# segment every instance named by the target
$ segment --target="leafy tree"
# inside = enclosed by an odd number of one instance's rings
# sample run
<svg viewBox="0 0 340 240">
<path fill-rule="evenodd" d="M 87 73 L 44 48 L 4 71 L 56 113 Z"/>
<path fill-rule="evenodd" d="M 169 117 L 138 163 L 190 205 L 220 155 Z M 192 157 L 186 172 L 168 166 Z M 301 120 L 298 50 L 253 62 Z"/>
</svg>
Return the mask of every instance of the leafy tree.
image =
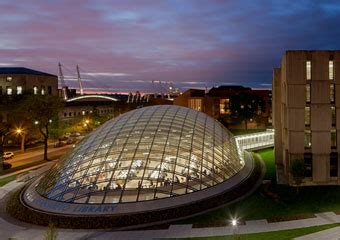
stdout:
<svg viewBox="0 0 340 240">
<path fill-rule="evenodd" d="M 35 125 L 38 127 L 39 131 L 42 136 L 44 140 L 44 160 L 48 160 L 47 154 L 49 134 L 49 127 L 52 122 L 57 120 L 59 112 L 63 106 L 63 105 L 59 98 L 55 96 L 46 95 L 38 96 L 34 95 L 34 96 L 29 95 L 21 103 L 19 109 L 20 114 L 23 119 L 27 119 L 30 123 Z"/>
<path fill-rule="evenodd" d="M 291 162 L 291 166 L 290 171 L 293 178 L 294 182 L 297 187 L 296 189 L 298 194 L 299 192 L 299 186 L 302 184 L 305 172 L 305 170 L 304 161 L 300 159 L 296 159 Z"/>
<path fill-rule="evenodd" d="M 10 125 L 8 123 L 4 122 L 3 123 L 1 117 L 0 120 L 0 174 L 3 170 L 3 155 L 4 153 L 3 146 L 5 142 L 6 137 L 9 135 L 10 131 Z"/>
<path fill-rule="evenodd" d="M 260 116 L 263 110 L 264 106 L 264 102 L 262 98 L 253 94 L 245 92 L 242 92 L 242 93 L 234 95 L 230 98 L 230 106 L 231 116 L 232 118 L 236 118 L 240 120 L 245 122 L 245 129 L 247 129 L 247 125 L 249 120 L 251 119 L 255 119 Z M 261 113 L 258 109 L 262 109 Z"/>
</svg>

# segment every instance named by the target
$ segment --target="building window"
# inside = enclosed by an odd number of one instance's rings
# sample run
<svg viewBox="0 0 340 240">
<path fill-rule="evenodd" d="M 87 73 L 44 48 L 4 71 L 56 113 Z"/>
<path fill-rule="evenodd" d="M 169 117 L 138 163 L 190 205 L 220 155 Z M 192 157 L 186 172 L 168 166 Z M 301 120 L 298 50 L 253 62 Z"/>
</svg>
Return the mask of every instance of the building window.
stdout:
<svg viewBox="0 0 340 240">
<path fill-rule="evenodd" d="M 304 159 L 305 173 L 305 177 L 312 177 L 312 154 L 310 153 L 305 153 L 304 155 Z"/>
<path fill-rule="evenodd" d="M 306 102 L 309 103 L 311 102 L 311 85 L 310 84 L 306 84 Z"/>
<path fill-rule="evenodd" d="M 333 80 L 334 78 L 334 62 L 335 61 L 331 60 L 329 62 L 329 80 Z"/>
<path fill-rule="evenodd" d="M 36 95 L 38 94 L 38 88 L 39 87 L 35 86 L 33 88 L 33 94 Z"/>
<path fill-rule="evenodd" d="M 231 99 L 220 99 L 220 114 L 229 114 L 230 112 L 230 108 L 229 110 L 230 104 L 229 106 L 230 100 Z"/>
<path fill-rule="evenodd" d="M 8 95 L 12 95 L 13 93 L 13 92 L 12 88 L 7 86 L 6 89 L 6 94 Z"/>
<path fill-rule="evenodd" d="M 304 145 L 305 149 L 310 149 L 312 144 L 311 141 L 311 131 L 309 130 L 305 130 L 304 135 Z"/>
<path fill-rule="evenodd" d="M 41 86 L 41 95 L 45 95 L 45 86 Z"/>
<path fill-rule="evenodd" d="M 333 104 L 335 101 L 335 91 L 334 84 L 330 84 L 330 100 Z"/>
<path fill-rule="evenodd" d="M 52 95 L 52 87 L 50 86 L 48 86 L 48 94 L 51 95 Z"/>
<path fill-rule="evenodd" d="M 337 134 L 336 129 L 332 129 L 331 132 L 331 148 L 334 149 L 337 147 Z"/>
<path fill-rule="evenodd" d="M 305 108 L 305 116 L 304 120 L 305 122 L 305 126 L 310 126 L 310 122 L 311 120 L 310 116 L 311 112 L 310 113 L 310 108 L 311 107 L 307 106 Z"/>
<path fill-rule="evenodd" d="M 64 113 L 64 117 L 67 117 L 67 113 Z"/>
<path fill-rule="evenodd" d="M 332 126 L 336 126 L 336 110 L 335 106 L 331 106 L 331 116 Z"/>
<path fill-rule="evenodd" d="M 337 177 L 338 175 L 338 154 L 334 152 L 333 151 L 330 155 L 330 176 L 333 177 Z"/>
<path fill-rule="evenodd" d="M 6 79 L 7 82 L 11 82 L 12 81 L 12 77 L 9 77 L 9 75 Z"/>
<path fill-rule="evenodd" d="M 4 94 L 2 92 L 2 86 L 0 86 L 0 95 Z"/>
<path fill-rule="evenodd" d="M 311 80 L 311 61 L 306 61 L 306 78 L 307 80 Z"/>
<path fill-rule="evenodd" d="M 188 107 L 198 111 L 202 111 L 202 99 L 194 98 L 192 98 L 188 100 Z"/>
<path fill-rule="evenodd" d="M 16 91 L 17 89 L 16 93 L 17 95 L 21 95 L 22 93 L 22 86 L 17 86 Z"/>
</svg>

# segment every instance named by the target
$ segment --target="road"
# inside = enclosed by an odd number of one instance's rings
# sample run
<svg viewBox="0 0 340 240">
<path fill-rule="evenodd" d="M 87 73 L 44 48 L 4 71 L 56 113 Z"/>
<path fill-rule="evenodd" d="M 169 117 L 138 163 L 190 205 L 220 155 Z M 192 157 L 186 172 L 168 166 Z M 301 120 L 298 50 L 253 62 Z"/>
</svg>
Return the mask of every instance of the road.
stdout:
<svg viewBox="0 0 340 240">
<path fill-rule="evenodd" d="M 14 158 L 5 161 L 12 164 L 12 168 L 33 163 L 36 162 L 41 162 L 43 159 L 43 154 L 44 150 L 40 148 L 33 150 L 29 150 L 28 152 L 22 153 L 16 153 L 14 157 Z M 58 158 L 63 155 L 66 151 L 72 147 L 72 145 L 68 145 L 61 147 L 57 148 L 53 148 L 51 145 L 48 149 L 48 158 L 50 159 L 54 159 Z"/>
</svg>

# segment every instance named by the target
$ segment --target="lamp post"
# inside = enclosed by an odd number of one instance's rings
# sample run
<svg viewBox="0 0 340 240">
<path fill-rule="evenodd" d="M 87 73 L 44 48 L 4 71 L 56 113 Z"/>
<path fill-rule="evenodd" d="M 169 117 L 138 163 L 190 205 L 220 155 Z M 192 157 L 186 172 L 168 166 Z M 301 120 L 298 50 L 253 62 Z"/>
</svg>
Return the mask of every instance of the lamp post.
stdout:
<svg viewBox="0 0 340 240">
<path fill-rule="evenodd" d="M 232 227 L 233 231 L 233 239 L 239 239 L 238 236 L 237 232 L 238 228 L 238 223 L 237 219 L 232 219 L 231 222 Z"/>
<path fill-rule="evenodd" d="M 21 136 L 21 152 L 24 152 L 25 150 L 25 133 L 21 128 L 17 128 L 16 131 L 17 134 Z"/>
</svg>

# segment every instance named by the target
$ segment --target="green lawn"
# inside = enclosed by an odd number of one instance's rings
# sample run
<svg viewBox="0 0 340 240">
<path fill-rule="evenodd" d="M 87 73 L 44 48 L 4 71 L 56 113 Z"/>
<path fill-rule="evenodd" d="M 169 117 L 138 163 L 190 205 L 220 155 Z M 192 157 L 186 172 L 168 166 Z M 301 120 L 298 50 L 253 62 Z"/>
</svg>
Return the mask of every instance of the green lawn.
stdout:
<svg viewBox="0 0 340 240">
<path fill-rule="evenodd" d="M 201 224 L 222 224 L 228 222 L 231 218 L 235 216 L 243 220 L 265 219 L 274 220 L 287 220 L 287 218 L 292 218 L 297 217 L 297 215 L 309 216 L 314 213 L 329 211 L 340 211 L 340 186 L 301 187 L 298 195 L 295 188 L 284 185 L 277 185 L 273 183 L 269 190 L 272 193 L 278 195 L 277 199 L 268 196 L 268 194 L 264 194 L 263 190 L 259 189 L 246 198 L 234 204 L 227 207 L 223 207 L 217 210 L 195 217 L 178 222 L 181 224 L 192 224 L 196 223 Z M 260 154 L 266 165 L 267 171 L 265 178 L 271 179 L 275 179 L 275 169 L 273 152 L 272 148 L 258 152 Z"/>
<path fill-rule="evenodd" d="M 265 180 L 266 179 L 270 179 L 268 180 L 276 181 L 276 169 L 275 165 L 274 152 L 272 148 L 268 148 L 268 149 L 261 150 L 256 152 L 257 153 L 260 155 L 266 166 Z"/>
<path fill-rule="evenodd" d="M 313 233 L 332 228 L 339 226 L 340 226 L 340 224 L 326 224 L 328 225 L 317 226 L 298 229 L 287 230 L 264 233 L 248 234 L 233 236 L 212 237 L 192 238 L 184 238 L 182 239 L 213 240 L 230 240 L 234 239 L 247 240 L 274 240 L 272 239 L 279 240 L 287 240 Z"/>
<path fill-rule="evenodd" d="M 16 175 L 13 175 L 8 177 L 2 178 L 0 180 L 0 187 L 1 187 L 10 182 L 16 179 Z"/>
</svg>

